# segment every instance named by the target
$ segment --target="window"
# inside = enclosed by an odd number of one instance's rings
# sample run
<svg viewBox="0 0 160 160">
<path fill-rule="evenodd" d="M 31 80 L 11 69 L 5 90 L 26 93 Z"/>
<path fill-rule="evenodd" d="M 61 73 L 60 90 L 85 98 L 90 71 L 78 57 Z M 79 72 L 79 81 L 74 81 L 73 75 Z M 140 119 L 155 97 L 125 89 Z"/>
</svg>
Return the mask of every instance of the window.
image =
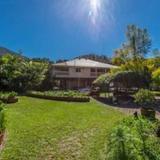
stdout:
<svg viewBox="0 0 160 160">
<path fill-rule="evenodd" d="M 105 73 L 105 69 L 97 69 L 97 72 Z"/>
<path fill-rule="evenodd" d="M 92 72 L 96 72 L 96 69 L 95 68 L 91 68 L 90 72 L 91 71 Z"/>
<path fill-rule="evenodd" d="M 81 68 L 76 68 L 76 72 L 81 72 Z"/>
<path fill-rule="evenodd" d="M 62 71 L 67 72 L 69 71 L 69 68 L 63 67 L 56 67 L 54 68 L 58 71 Z"/>
</svg>

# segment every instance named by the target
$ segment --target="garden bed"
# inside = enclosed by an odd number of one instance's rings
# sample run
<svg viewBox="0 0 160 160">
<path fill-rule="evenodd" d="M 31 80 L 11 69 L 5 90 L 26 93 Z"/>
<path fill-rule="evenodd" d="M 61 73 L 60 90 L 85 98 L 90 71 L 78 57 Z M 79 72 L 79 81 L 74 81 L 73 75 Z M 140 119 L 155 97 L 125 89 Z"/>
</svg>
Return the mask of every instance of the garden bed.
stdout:
<svg viewBox="0 0 160 160">
<path fill-rule="evenodd" d="M 16 98 L 17 94 L 16 92 L 0 92 L 0 100 L 4 103 L 14 103 L 18 102 L 18 98 L 17 97 Z"/>
<path fill-rule="evenodd" d="M 44 99 L 53 100 L 61 101 L 74 102 L 89 102 L 90 100 L 89 96 L 82 94 L 78 92 L 70 91 L 69 92 L 65 91 L 57 91 L 41 92 L 31 91 L 27 93 L 27 96 L 32 97 Z"/>
</svg>

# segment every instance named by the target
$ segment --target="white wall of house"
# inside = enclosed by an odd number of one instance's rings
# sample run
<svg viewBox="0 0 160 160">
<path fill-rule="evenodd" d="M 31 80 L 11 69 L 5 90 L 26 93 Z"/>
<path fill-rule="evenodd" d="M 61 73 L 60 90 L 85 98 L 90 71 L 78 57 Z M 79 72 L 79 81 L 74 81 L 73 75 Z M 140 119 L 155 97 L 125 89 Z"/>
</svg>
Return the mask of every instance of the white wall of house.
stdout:
<svg viewBox="0 0 160 160">
<path fill-rule="evenodd" d="M 53 67 L 53 76 L 57 78 L 95 78 L 99 76 L 101 74 L 103 74 L 109 70 L 105 68 L 103 69 L 104 68 L 99 69 L 101 68 L 91 68 L 75 67 L 68 67 L 68 72 L 66 67 L 66 70 L 64 69 L 66 71 L 63 71 L 63 69 L 61 71 L 61 67 L 57 67 Z M 100 70 L 104 70 L 103 72 Z M 95 70 L 95 72 L 92 71 Z M 63 68 L 65 67 L 62 67 Z"/>
</svg>

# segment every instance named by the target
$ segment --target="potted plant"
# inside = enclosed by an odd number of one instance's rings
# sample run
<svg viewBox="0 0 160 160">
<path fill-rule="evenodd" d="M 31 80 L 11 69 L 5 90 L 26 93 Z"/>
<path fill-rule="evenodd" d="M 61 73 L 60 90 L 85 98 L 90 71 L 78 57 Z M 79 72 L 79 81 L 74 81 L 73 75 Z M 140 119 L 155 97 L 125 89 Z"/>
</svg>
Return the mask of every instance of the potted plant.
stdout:
<svg viewBox="0 0 160 160">
<path fill-rule="evenodd" d="M 155 119 L 155 113 L 156 113 L 154 109 L 155 98 L 153 93 L 149 90 L 145 89 L 141 89 L 134 95 L 135 101 L 135 102 L 141 106 L 141 115 L 148 118 L 153 119 Z"/>
</svg>

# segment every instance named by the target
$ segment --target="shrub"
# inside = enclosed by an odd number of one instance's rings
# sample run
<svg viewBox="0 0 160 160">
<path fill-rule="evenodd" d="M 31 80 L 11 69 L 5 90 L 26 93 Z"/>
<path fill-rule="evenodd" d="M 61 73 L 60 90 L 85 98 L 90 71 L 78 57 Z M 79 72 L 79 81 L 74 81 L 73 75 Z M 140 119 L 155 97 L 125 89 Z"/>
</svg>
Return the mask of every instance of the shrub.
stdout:
<svg viewBox="0 0 160 160">
<path fill-rule="evenodd" d="M 157 141 L 157 137 L 155 135 L 155 131 L 158 125 L 157 122 L 152 122 L 146 119 L 141 118 L 137 119 L 131 118 L 129 117 L 124 120 L 113 129 L 110 135 L 109 140 L 107 147 L 108 148 L 107 153 L 107 159 L 110 160 L 131 160 L 129 159 L 136 160 L 140 160 L 144 159 L 148 160 L 150 159 L 159 160 L 160 158 L 160 145 Z"/>
<path fill-rule="evenodd" d="M 17 97 L 16 99 L 17 93 L 15 92 L 0 92 L 0 100 L 1 100 L 5 103 L 14 103 L 18 101 Z"/>
<path fill-rule="evenodd" d="M 0 92 L 0 99 L 6 99 L 13 98 L 17 96 L 17 93 L 12 91 L 13 92 Z"/>
<path fill-rule="evenodd" d="M 150 91 L 146 89 L 141 89 L 134 95 L 135 101 L 136 103 L 143 107 L 152 107 L 155 101 L 155 99 L 154 94 Z"/>
<path fill-rule="evenodd" d="M 17 96 L 17 93 L 13 91 L 8 93 L 8 98 L 13 98 Z"/>
<path fill-rule="evenodd" d="M 131 131 L 129 127 L 127 126 L 119 125 L 113 130 L 110 136 L 109 145 L 108 143 L 108 148 L 109 148 L 107 156 L 108 156 L 108 159 L 115 160 L 125 160 L 136 159 L 137 151 L 134 146 L 135 143 L 137 143 L 136 140 L 137 140 L 131 133 Z"/>
</svg>

